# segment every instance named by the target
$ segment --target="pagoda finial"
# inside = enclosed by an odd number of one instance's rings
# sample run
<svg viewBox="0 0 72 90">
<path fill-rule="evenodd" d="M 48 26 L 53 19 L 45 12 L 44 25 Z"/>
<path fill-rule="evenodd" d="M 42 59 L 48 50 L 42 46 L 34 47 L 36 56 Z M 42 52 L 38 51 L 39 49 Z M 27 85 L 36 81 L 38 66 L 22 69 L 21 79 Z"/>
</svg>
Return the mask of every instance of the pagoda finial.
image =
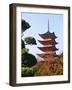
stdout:
<svg viewBox="0 0 72 90">
<path fill-rule="evenodd" d="M 49 19 L 48 21 L 48 33 L 49 31 Z"/>
</svg>

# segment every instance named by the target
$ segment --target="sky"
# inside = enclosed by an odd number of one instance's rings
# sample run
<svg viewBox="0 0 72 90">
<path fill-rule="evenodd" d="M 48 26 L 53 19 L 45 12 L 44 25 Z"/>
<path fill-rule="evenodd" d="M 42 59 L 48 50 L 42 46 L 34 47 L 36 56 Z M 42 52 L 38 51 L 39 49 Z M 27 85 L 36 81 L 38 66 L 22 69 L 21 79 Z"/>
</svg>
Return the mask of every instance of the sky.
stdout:
<svg viewBox="0 0 72 90">
<path fill-rule="evenodd" d="M 21 19 L 22 19 L 29 23 L 31 27 L 28 29 L 23 33 L 25 35 L 21 38 L 23 38 L 31 36 L 35 38 L 37 43 L 37 45 L 26 45 L 26 48 L 29 48 L 29 53 L 31 53 L 35 55 L 37 58 L 38 56 L 37 55 L 38 53 L 42 53 L 43 52 L 36 47 L 40 47 L 44 45 L 42 45 L 37 41 L 40 40 L 44 40 L 38 35 L 41 34 L 46 33 L 48 30 L 48 20 L 49 22 L 49 30 L 50 32 L 54 32 L 57 37 L 55 40 L 57 40 L 55 41 L 59 43 L 56 45 L 56 49 L 57 48 L 60 50 L 56 51 L 57 54 L 61 54 L 59 53 L 63 52 L 63 15 L 61 14 L 57 14 L 43 13 L 32 13 L 22 12 L 21 15 Z"/>
</svg>

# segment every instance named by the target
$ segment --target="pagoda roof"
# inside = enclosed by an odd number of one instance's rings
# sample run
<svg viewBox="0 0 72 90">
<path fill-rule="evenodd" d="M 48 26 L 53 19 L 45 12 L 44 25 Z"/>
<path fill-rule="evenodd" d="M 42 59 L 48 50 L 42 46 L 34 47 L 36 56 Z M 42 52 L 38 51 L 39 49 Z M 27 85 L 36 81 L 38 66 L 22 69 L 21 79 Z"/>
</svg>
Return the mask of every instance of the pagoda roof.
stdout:
<svg viewBox="0 0 72 90">
<path fill-rule="evenodd" d="M 54 32 L 52 33 L 48 31 L 49 32 L 47 32 L 43 34 L 40 34 L 38 35 L 44 39 L 53 38 L 53 39 L 57 38 Z"/>
<path fill-rule="evenodd" d="M 37 54 L 39 57 L 44 58 L 45 58 L 46 54 Z"/>
<path fill-rule="evenodd" d="M 41 44 L 46 45 L 54 45 L 58 43 L 54 40 L 42 40 L 44 41 L 38 40 Z"/>
<path fill-rule="evenodd" d="M 43 54 L 37 54 L 39 57 L 44 58 L 47 56 L 51 57 L 52 56 L 56 57 L 58 55 L 54 54 L 56 55 L 45 54 L 41 53 Z"/>
<path fill-rule="evenodd" d="M 59 50 L 54 46 L 49 46 L 51 47 L 45 46 L 47 47 L 38 47 L 41 51 L 45 52 L 50 51 L 54 51 Z"/>
</svg>

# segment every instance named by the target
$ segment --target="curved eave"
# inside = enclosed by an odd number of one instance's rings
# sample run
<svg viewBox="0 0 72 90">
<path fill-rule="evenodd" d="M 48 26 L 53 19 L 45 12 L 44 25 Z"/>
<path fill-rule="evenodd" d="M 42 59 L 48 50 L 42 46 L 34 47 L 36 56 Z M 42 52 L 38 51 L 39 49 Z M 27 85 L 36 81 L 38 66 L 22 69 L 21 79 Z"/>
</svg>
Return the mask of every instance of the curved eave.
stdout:
<svg viewBox="0 0 72 90">
<path fill-rule="evenodd" d="M 46 45 L 52 45 L 59 44 L 55 41 L 54 41 L 42 40 L 44 41 L 38 40 L 41 44 Z"/>
<path fill-rule="evenodd" d="M 47 33 L 39 34 L 40 35 L 51 34 L 53 33 L 50 32 L 45 32 Z"/>
<path fill-rule="evenodd" d="M 37 54 L 39 57 L 43 58 L 45 56 L 42 54 Z"/>
<path fill-rule="evenodd" d="M 44 58 L 48 55 L 48 56 L 52 56 L 57 57 L 59 56 L 55 54 L 56 55 L 44 54 L 37 54 L 39 57 Z"/>
<path fill-rule="evenodd" d="M 54 46 L 52 47 L 38 47 L 40 50 L 44 52 L 49 51 L 57 51 L 58 49 Z"/>
<path fill-rule="evenodd" d="M 55 34 L 54 35 L 56 34 L 53 32 L 52 33 L 48 31 L 49 32 L 46 32 L 42 34 L 39 35 L 51 34 Z"/>
<path fill-rule="evenodd" d="M 52 32 L 45 32 L 47 33 L 39 34 L 40 35 L 47 35 L 45 34 L 49 35 L 50 35 L 50 34 L 55 36 L 55 33 L 54 32 L 50 33 Z"/>
<path fill-rule="evenodd" d="M 44 58 L 48 55 L 42 54 L 37 54 L 39 57 Z"/>
<path fill-rule="evenodd" d="M 53 38 L 51 39 L 56 39 L 57 37 L 52 35 L 44 34 L 39 34 L 40 37 L 44 39 Z"/>
</svg>

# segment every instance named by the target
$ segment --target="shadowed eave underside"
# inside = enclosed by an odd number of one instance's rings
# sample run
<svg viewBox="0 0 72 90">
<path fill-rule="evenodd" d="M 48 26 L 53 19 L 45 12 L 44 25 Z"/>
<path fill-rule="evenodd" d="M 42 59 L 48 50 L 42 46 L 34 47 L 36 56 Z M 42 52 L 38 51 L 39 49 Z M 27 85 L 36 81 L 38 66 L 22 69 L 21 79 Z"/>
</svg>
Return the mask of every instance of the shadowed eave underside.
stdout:
<svg viewBox="0 0 72 90">
<path fill-rule="evenodd" d="M 44 52 L 49 51 L 54 51 L 59 50 L 54 46 L 50 47 L 46 46 L 47 47 L 38 47 L 40 50 Z"/>
<path fill-rule="evenodd" d="M 40 34 L 38 35 L 44 39 L 53 38 L 51 39 L 56 39 L 57 38 L 54 32 L 53 33 L 47 32 L 43 34 Z"/>
<path fill-rule="evenodd" d="M 42 45 L 52 45 L 59 44 L 54 40 L 42 40 L 44 41 L 38 40 Z"/>
<path fill-rule="evenodd" d="M 54 54 L 50 55 L 52 54 L 37 54 L 38 56 L 42 58 L 51 57 L 57 57 L 59 55 Z"/>
</svg>

